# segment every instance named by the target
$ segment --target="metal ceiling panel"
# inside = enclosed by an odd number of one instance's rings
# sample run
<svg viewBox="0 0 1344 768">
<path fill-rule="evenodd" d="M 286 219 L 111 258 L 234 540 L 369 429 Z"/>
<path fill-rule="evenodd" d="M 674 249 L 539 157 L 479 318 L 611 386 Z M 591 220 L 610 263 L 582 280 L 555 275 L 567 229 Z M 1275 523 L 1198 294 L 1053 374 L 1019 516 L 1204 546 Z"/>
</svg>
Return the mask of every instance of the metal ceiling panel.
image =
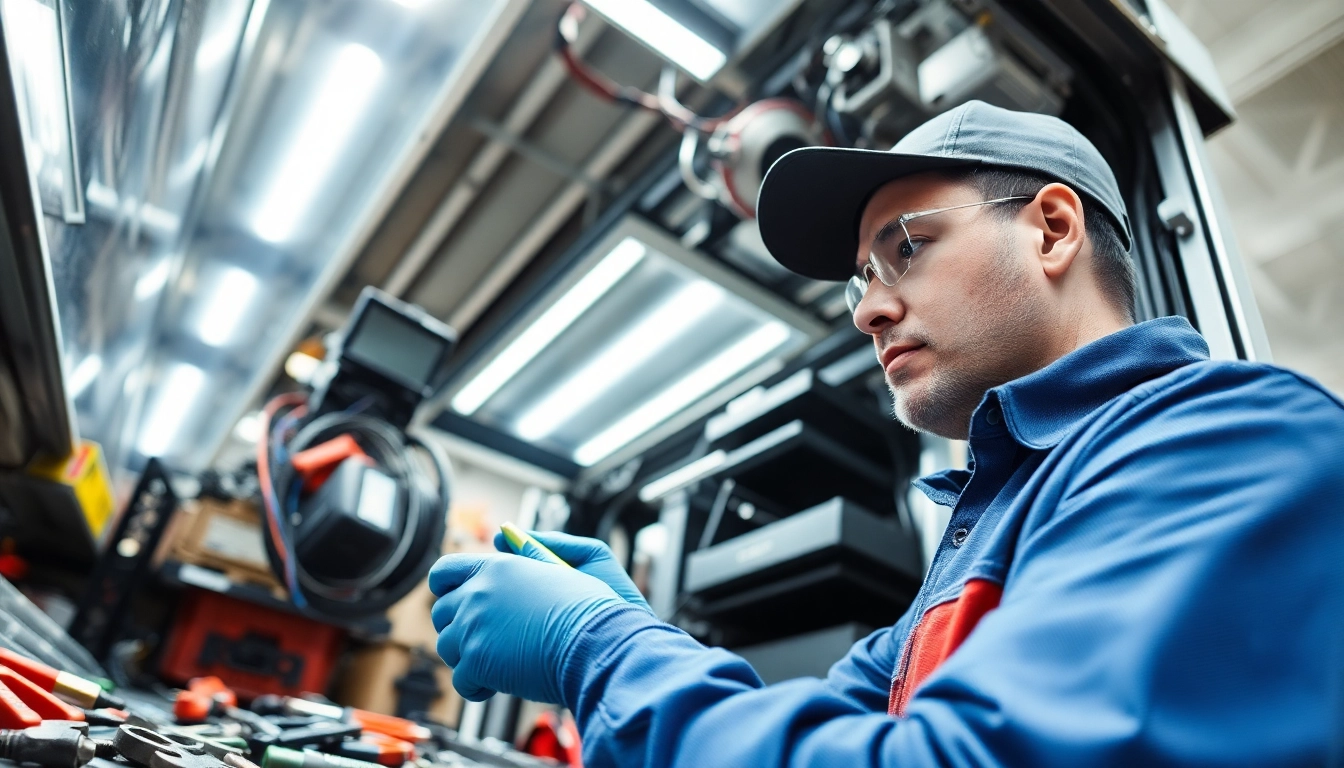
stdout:
<svg viewBox="0 0 1344 768">
<path fill-rule="evenodd" d="M 256 393 L 269 383 L 276 358 L 284 355 L 314 302 L 345 269 L 359 239 L 381 218 L 393 188 L 420 162 L 426 143 L 470 89 L 494 49 L 484 41 L 503 40 L 525 0 L 326 0 L 222 0 L 210 3 L 150 0 L 127 4 L 69 3 L 75 129 L 88 182 L 89 224 L 80 228 L 47 221 L 67 351 L 66 374 L 98 368 L 76 400 L 81 428 L 106 446 L 113 469 L 135 468 L 151 453 L 186 471 L 202 468 Z"/>
<path fill-rule="evenodd" d="M 804 313 L 699 253 L 687 249 L 653 225 L 631 215 L 600 238 L 583 258 L 533 306 L 516 331 L 499 339 L 494 351 L 470 369 L 451 398 L 452 408 L 480 423 L 585 466 L 594 464 L 760 365 L 789 356 L 824 334 L 823 327 Z"/>
</svg>

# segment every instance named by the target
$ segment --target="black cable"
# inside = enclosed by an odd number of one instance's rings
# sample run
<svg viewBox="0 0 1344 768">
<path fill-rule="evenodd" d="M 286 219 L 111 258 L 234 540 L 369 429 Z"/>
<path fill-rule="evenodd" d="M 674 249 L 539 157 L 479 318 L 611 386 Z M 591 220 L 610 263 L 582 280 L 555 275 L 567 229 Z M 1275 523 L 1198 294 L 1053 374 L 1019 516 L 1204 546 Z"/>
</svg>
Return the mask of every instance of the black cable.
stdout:
<svg viewBox="0 0 1344 768">
<path fill-rule="evenodd" d="M 301 479 L 289 460 L 293 454 L 348 433 L 368 456 L 407 490 L 407 503 L 397 544 L 380 563 L 358 578 L 334 580 L 315 576 L 305 569 L 293 550 L 286 553 L 293 562 L 302 599 L 315 611 L 340 618 L 354 618 L 384 611 L 418 584 L 438 554 L 446 528 L 446 515 L 451 499 L 451 464 L 441 446 L 414 435 L 405 435 L 384 421 L 365 415 L 347 412 L 330 413 L 287 427 L 294 409 L 276 413 L 274 441 L 285 450 L 271 450 L 268 461 L 274 494 L 280 503 L 283 541 L 277 542 L 267 527 L 265 540 L 268 557 L 277 573 L 283 573 L 279 547 L 294 548 L 296 492 Z M 416 448 L 427 454 L 435 476 L 433 486 L 410 454 Z"/>
</svg>

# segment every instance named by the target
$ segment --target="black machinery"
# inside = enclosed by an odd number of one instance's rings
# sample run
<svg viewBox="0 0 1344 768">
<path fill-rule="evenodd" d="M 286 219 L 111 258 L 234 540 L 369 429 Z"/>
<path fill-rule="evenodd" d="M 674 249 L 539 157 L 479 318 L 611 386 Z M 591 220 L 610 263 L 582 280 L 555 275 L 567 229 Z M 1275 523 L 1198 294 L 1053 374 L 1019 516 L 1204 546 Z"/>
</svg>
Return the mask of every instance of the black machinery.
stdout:
<svg viewBox="0 0 1344 768">
<path fill-rule="evenodd" d="M 265 409 L 265 434 L 258 444 L 258 472 L 265 509 L 264 539 L 270 564 L 295 603 L 338 618 L 379 614 L 415 587 L 438 555 L 445 530 L 451 482 L 448 458 L 440 446 L 406 430 L 416 408 L 442 384 L 445 364 L 456 338 L 455 332 L 420 309 L 371 288 L 365 288 L 336 345 L 327 353 L 312 393 L 277 396 Z"/>
</svg>

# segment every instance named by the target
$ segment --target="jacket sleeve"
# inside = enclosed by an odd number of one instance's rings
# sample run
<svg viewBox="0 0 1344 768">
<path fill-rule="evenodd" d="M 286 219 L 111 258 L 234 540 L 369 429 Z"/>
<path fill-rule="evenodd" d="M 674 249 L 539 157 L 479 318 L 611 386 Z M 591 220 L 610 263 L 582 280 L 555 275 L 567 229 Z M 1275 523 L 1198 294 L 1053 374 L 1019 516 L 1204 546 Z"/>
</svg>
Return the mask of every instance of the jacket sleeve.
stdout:
<svg viewBox="0 0 1344 768">
<path fill-rule="evenodd" d="M 1229 764 L 1323 764 L 1341 718 L 1341 634 L 1344 630 L 1344 509 L 1344 418 L 1338 402 L 1284 374 L 1261 375 L 1234 388 L 1224 382 L 1206 392 L 1156 392 L 1089 437 L 1059 494 L 1027 517 L 1000 607 L 986 616 L 963 644 L 916 692 L 903 719 L 892 718 L 831 680 L 802 679 L 764 688 L 748 664 L 725 650 L 705 648 L 680 631 L 623 606 L 598 616 L 571 649 L 561 672 L 565 698 L 582 728 L 586 766 L 928 766 L 952 764 L 1092 765 Z M 839 676 L 868 677 L 859 663 Z"/>
<path fill-rule="evenodd" d="M 887 707 L 892 675 L 896 665 L 899 642 L 907 633 L 910 616 L 908 611 L 895 626 L 878 630 L 853 645 L 847 655 L 832 666 L 826 678 L 827 687 L 837 695 L 847 699 L 862 710 L 883 712 Z"/>
</svg>

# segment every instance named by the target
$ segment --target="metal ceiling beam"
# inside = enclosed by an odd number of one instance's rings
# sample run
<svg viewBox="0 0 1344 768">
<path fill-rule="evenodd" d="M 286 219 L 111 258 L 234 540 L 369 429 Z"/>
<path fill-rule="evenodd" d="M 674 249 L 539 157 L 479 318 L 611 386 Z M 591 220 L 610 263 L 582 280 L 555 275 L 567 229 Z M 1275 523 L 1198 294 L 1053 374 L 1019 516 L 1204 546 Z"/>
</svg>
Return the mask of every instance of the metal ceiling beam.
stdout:
<svg viewBox="0 0 1344 768">
<path fill-rule="evenodd" d="M 584 202 L 590 194 L 590 187 L 583 182 L 573 181 L 538 215 L 531 220 L 523 235 L 500 257 L 496 264 L 449 317 L 448 324 L 461 331 L 470 325 L 495 299 L 536 255 Z M 589 179 L 604 180 L 662 120 L 662 116 L 646 111 L 639 111 L 624 120 L 582 167 L 582 174 Z"/>
<path fill-rule="evenodd" d="M 304 319 L 288 330 L 286 343 L 277 347 L 249 384 L 247 393 L 231 418 L 234 423 L 264 395 L 295 344 L 301 339 L 318 311 L 361 252 L 449 122 L 459 111 L 532 4 L 532 0 L 508 0 L 498 10 L 486 29 L 462 55 L 438 95 L 436 109 L 425 122 L 417 141 L 403 153 L 377 195 L 365 210 L 359 226 L 326 264 L 314 287 L 305 298 L 299 316 Z M 212 452 L 212 461 L 225 442 L 222 438 Z"/>
<path fill-rule="evenodd" d="M 1234 102 L 1239 102 L 1270 85 L 1311 59 L 1344 36 L 1344 3 L 1333 0 L 1310 3 L 1304 9 L 1301 2 L 1273 4 L 1210 45 L 1214 60 Z"/>
<path fill-rule="evenodd" d="M 402 296 L 437 252 L 441 245 L 510 155 L 511 149 L 508 144 L 491 138 L 477 154 L 472 163 L 444 196 L 382 286 L 383 290 L 397 296 Z M 511 135 L 522 136 L 532 126 L 557 93 L 570 80 L 564 66 L 552 55 L 519 95 L 500 125 L 501 130 Z M 589 50 L 605 28 L 594 16 L 582 23 L 574 48 L 581 55 Z"/>
</svg>

